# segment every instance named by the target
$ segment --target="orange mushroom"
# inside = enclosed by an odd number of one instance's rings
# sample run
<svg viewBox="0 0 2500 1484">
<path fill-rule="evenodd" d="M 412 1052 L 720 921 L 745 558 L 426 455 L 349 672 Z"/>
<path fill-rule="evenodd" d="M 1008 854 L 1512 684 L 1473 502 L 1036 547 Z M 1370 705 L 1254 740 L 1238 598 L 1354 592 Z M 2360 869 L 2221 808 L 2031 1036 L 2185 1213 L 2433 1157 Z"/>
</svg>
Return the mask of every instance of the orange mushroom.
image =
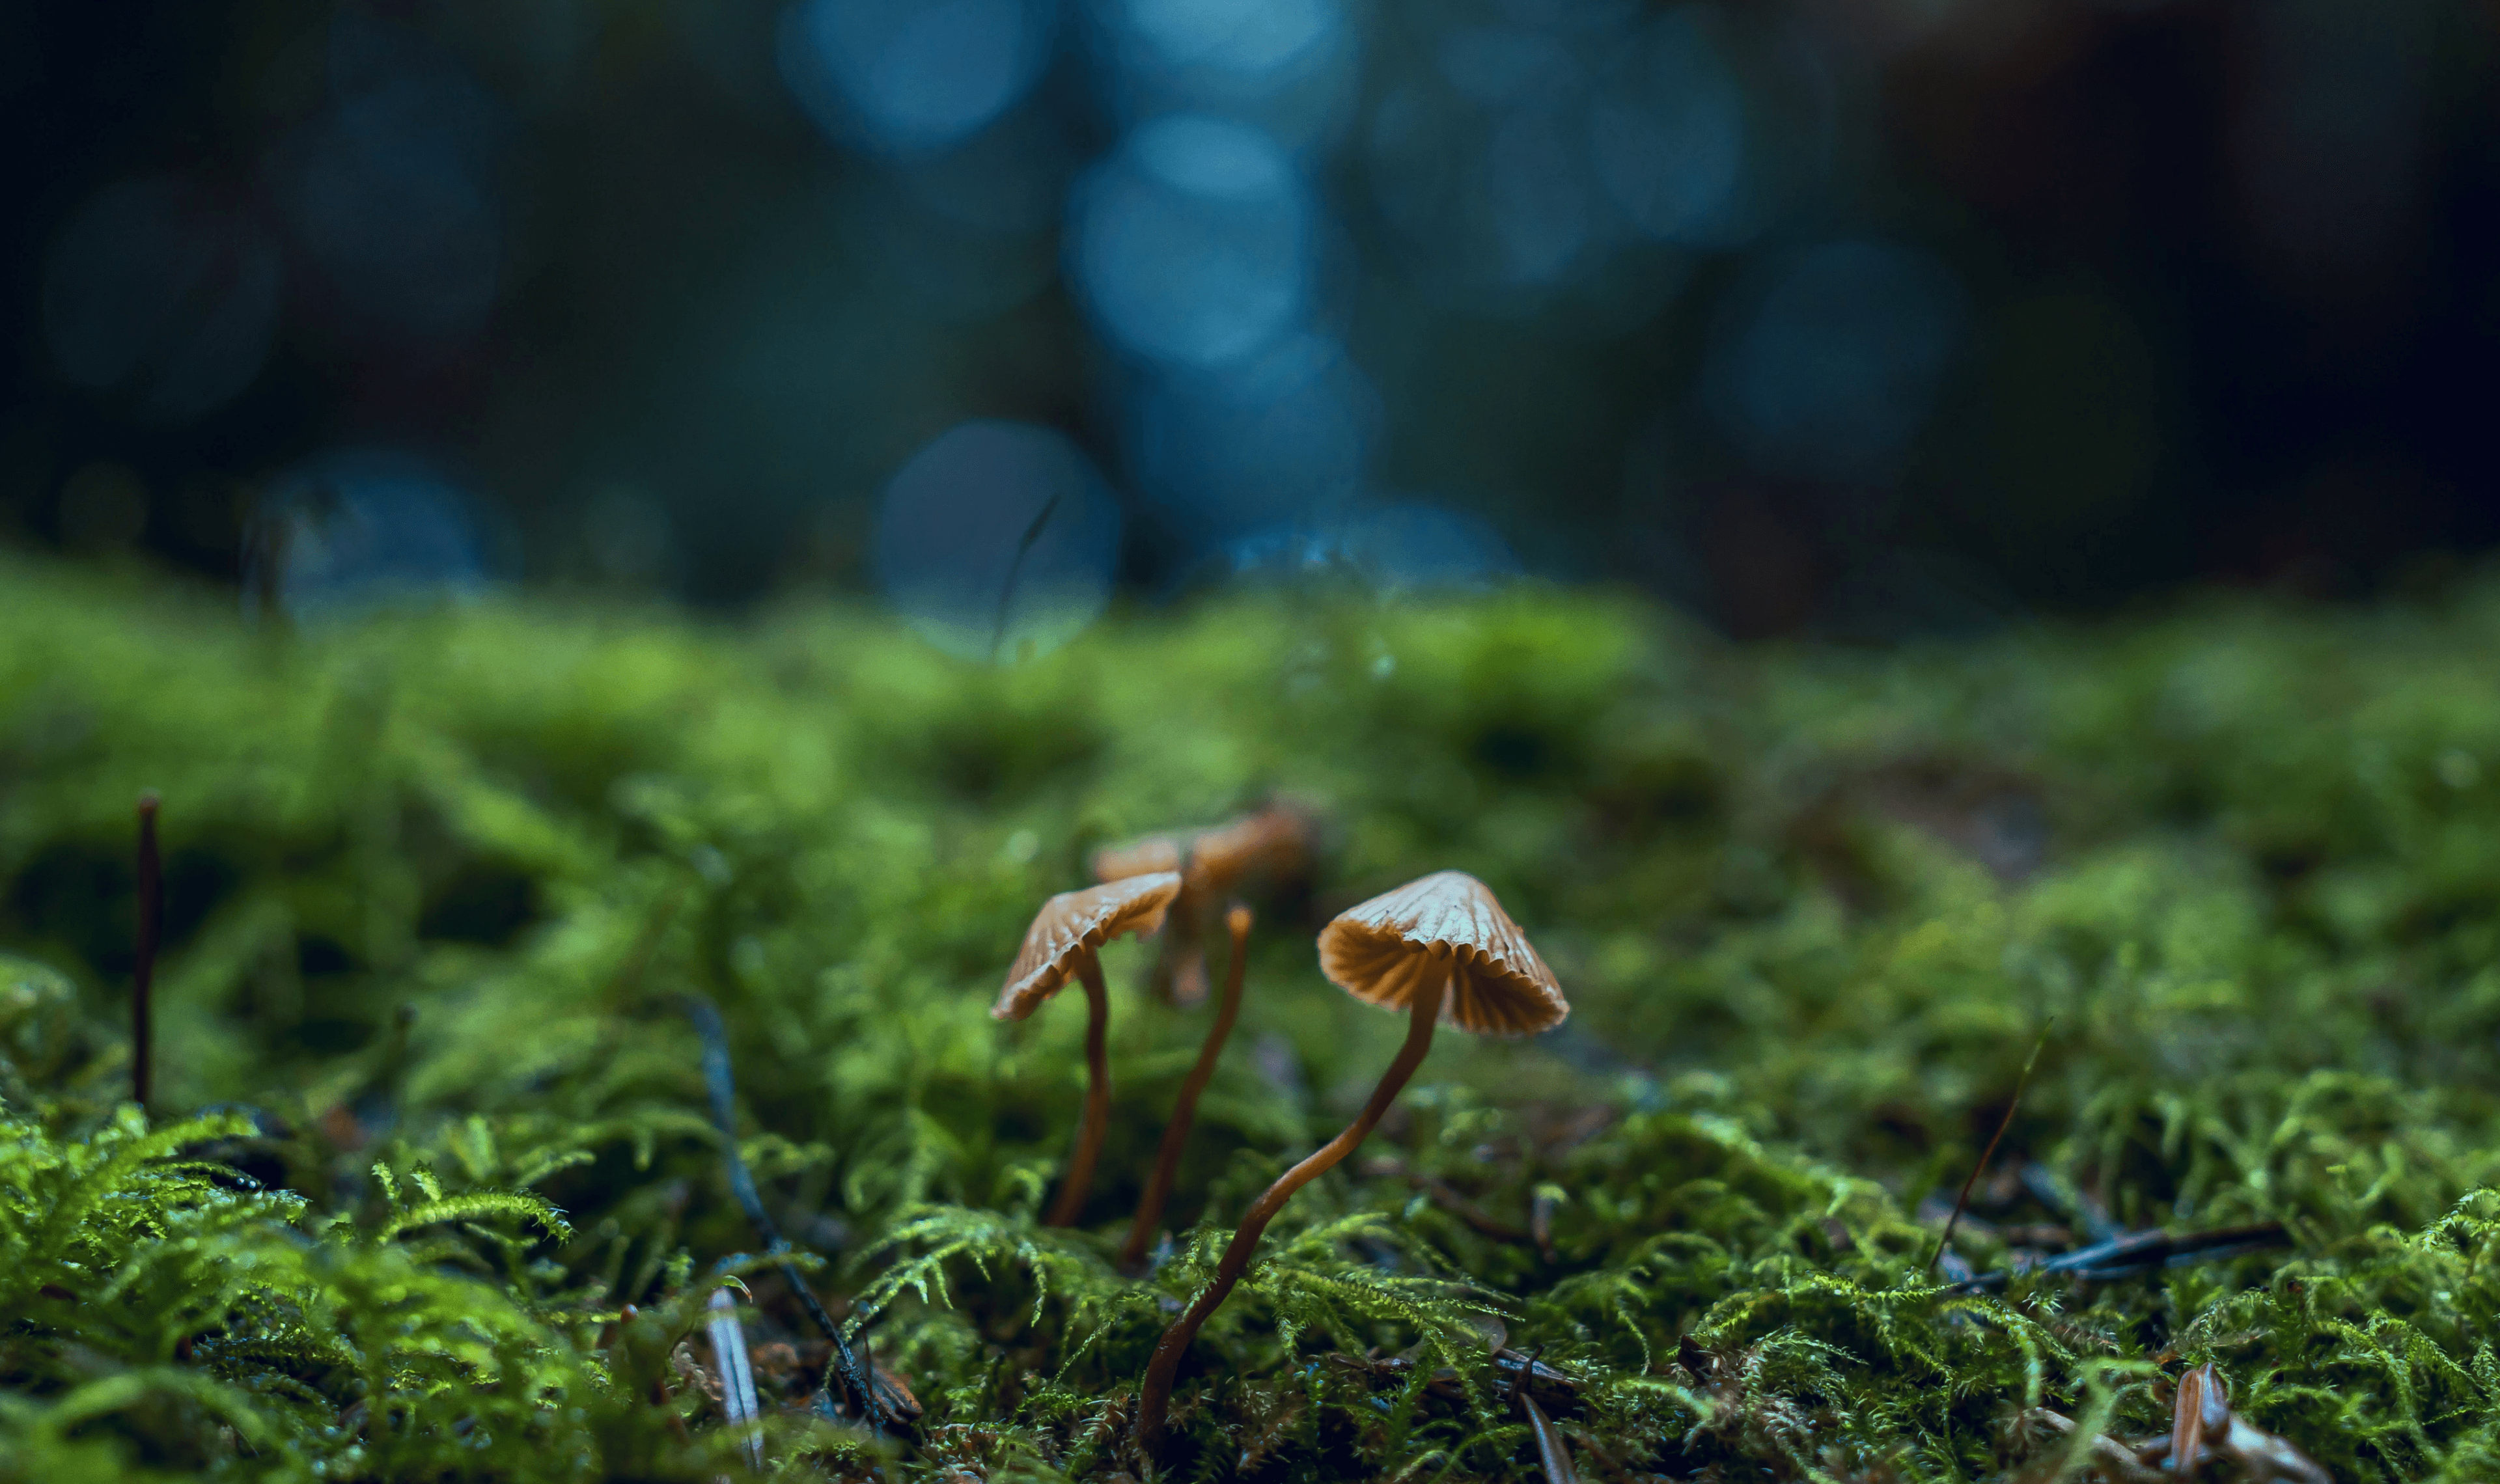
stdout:
<svg viewBox="0 0 2500 1484">
<path fill-rule="evenodd" d="M 1160 872 L 1051 897 L 1035 918 L 992 1013 L 999 1020 L 1024 1020 L 1074 977 L 1086 990 L 1089 1014 L 1087 1037 L 1088 1088 L 1075 1150 L 1063 1188 L 1044 1224 L 1055 1226 L 1072 1225 L 1084 1204 L 1107 1120 L 1109 1090 L 1106 1053 L 1107 995 L 1099 965 L 1099 948 L 1126 934 L 1150 934 L 1160 927 L 1182 883 L 1178 874 Z"/>
<path fill-rule="evenodd" d="M 1201 945 L 1206 912 L 1252 876 L 1286 877 L 1304 870 L 1310 853 L 1314 824 L 1307 811 L 1285 803 L 1272 803 L 1251 813 L 1196 833 L 1153 835 L 1098 851 L 1091 862 L 1096 879 L 1106 882 L 1148 873 L 1179 872 L 1184 884 L 1162 935 L 1162 949 L 1151 979 L 1158 996 L 1177 1006 L 1192 1006 L 1205 1000 L 1208 984 Z"/>
<path fill-rule="evenodd" d="M 1153 1238 L 1194 1120 L 1196 1104 L 1211 1076 L 1238 1012 L 1245 964 L 1246 940 L 1253 920 L 1250 908 L 1237 903 L 1228 909 L 1227 924 L 1232 946 L 1224 994 L 1198 1059 L 1181 1089 L 1160 1149 L 1156 1168 L 1141 1197 L 1128 1236 L 1119 1255 L 1119 1266 L 1132 1272 L 1141 1266 L 1147 1243 Z"/>
<path fill-rule="evenodd" d="M 1428 1053 L 1436 1022 L 1480 1035 L 1512 1036 L 1541 1032 L 1561 1023 L 1569 1011 L 1556 979 L 1488 888 L 1464 872 L 1445 871 L 1419 879 L 1353 907 L 1327 925 L 1317 941 L 1323 971 L 1332 982 L 1365 1002 L 1408 1012 L 1409 1028 L 1405 1041 L 1357 1119 L 1330 1142 L 1286 1171 L 1252 1204 L 1219 1262 L 1214 1278 L 1162 1338 L 1149 1364 L 1139 1398 L 1138 1435 L 1149 1451 L 1160 1445 L 1176 1370 L 1194 1336 L 1238 1282 L 1265 1229 L 1296 1191 L 1350 1154 L 1376 1125 Z"/>
</svg>

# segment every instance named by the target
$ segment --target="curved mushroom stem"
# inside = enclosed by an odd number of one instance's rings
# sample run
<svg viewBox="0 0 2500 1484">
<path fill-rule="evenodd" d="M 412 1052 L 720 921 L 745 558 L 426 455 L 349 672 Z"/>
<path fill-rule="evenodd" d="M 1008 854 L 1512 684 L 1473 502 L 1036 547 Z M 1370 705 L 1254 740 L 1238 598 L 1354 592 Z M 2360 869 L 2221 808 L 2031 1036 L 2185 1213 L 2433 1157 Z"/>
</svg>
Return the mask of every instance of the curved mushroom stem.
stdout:
<svg viewBox="0 0 2500 1484">
<path fill-rule="evenodd" d="M 1410 1026 L 1405 1041 L 1360 1115 L 1333 1139 L 1282 1174 L 1250 1207 L 1220 1260 L 1213 1280 L 1164 1336 L 1149 1363 L 1139 1397 L 1137 1435 L 1150 1454 L 1161 1446 L 1171 1390 L 1179 1364 L 1203 1322 L 1221 1305 L 1244 1272 L 1265 1229 L 1296 1191 L 1350 1155 L 1380 1120 L 1430 1050 L 1434 1026 L 1447 993 L 1446 976 L 1439 993 L 1415 992 L 1410 1002 Z"/>
<path fill-rule="evenodd" d="M 1158 1225 L 1194 1120 L 1196 1105 L 1214 1071 L 1237 1016 L 1243 980 L 1246 939 L 1253 920 L 1249 907 L 1237 905 L 1229 908 L 1226 920 L 1231 939 L 1231 958 L 1223 996 L 1197 1061 L 1177 1098 L 1173 1114 L 1163 1139 L 1157 1166 L 1140 1201 L 1118 1261 L 1122 1269 L 1132 1270 L 1141 1266 L 1146 1246 Z"/>
<path fill-rule="evenodd" d="M 1089 1016 L 1087 1034 L 1088 1087 L 1080 1122 L 1077 1144 L 1061 1193 L 1045 1220 L 1045 1226 L 1073 1226 L 1084 1204 L 1107 1122 L 1109 1092 L 1106 1049 L 1107 995 L 1098 957 L 1089 951 L 1074 968 L 1087 995 Z"/>
</svg>

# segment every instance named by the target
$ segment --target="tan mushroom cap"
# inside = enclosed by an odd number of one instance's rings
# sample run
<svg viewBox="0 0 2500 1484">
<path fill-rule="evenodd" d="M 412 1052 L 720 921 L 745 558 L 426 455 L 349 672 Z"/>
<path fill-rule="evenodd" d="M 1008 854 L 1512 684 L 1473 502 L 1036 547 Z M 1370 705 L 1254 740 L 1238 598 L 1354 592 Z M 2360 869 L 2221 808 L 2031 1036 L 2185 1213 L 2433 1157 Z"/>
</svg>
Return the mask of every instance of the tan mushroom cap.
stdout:
<svg viewBox="0 0 2500 1484">
<path fill-rule="evenodd" d="M 1300 809 L 1282 804 L 1273 804 L 1197 834 L 1190 843 L 1188 869 L 1191 889 L 1213 896 L 1230 889 L 1241 876 L 1258 871 L 1283 876 L 1299 871 L 1306 863 L 1312 830 L 1310 818 Z"/>
<path fill-rule="evenodd" d="M 1098 882 L 1110 882 L 1147 874 L 1178 872 L 1184 860 L 1179 837 L 1171 834 L 1158 834 L 1097 850 L 1091 860 L 1092 872 Z"/>
<path fill-rule="evenodd" d="M 1082 957 L 1122 935 L 1155 933 L 1182 883 L 1177 873 L 1164 872 L 1121 879 L 1050 898 L 1035 917 L 992 1014 L 1001 1020 L 1023 1019 L 1063 987 Z"/>
<path fill-rule="evenodd" d="M 1362 904 L 1335 917 L 1321 933 L 1318 943 L 1323 973 L 1357 999 L 1390 1008 L 1407 1008 L 1416 993 L 1436 993 L 1445 981 L 1453 990 L 1441 1006 L 1440 1023 L 1479 1035 L 1514 1036 L 1537 1033 L 1562 1023 L 1569 1009 L 1556 979 L 1489 889 L 1468 874 L 1448 870 L 1420 878 Z"/>
<path fill-rule="evenodd" d="M 1096 879 L 1105 882 L 1149 873 L 1185 871 L 1187 891 L 1195 898 L 1220 897 L 1245 875 L 1258 871 L 1285 874 L 1300 870 L 1308 856 L 1312 832 L 1311 817 L 1301 808 L 1276 802 L 1255 811 L 1203 830 L 1152 835 L 1097 851 L 1091 863 Z"/>
</svg>

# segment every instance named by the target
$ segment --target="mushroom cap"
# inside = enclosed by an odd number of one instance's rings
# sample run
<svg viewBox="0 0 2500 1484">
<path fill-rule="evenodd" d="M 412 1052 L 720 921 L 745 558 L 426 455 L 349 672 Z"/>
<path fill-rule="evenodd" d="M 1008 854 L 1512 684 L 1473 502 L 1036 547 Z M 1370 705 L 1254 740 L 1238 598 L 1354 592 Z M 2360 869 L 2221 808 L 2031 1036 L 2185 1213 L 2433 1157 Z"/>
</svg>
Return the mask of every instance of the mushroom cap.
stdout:
<svg viewBox="0 0 2500 1484">
<path fill-rule="evenodd" d="M 1187 873 L 1192 891 L 1212 896 L 1228 890 L 1244 875 L 1260 872 L 1281 876 L 1299 872 L 1305 863 L 1310 844 L 1311 821 L 1301 810 L 1283 804 L 1271 804 L 1255 811 L 1199 833 L 1189 842 Z"/>
<path fill-rule="evenodd" d="M 1179 838 L 1171 834 L 1158 834 L 1096 850 L 1090 862 L 1096 881 L 1105 883 L 1146 874 L 1179 872 L 1183 863 L 1183 852 Z"/>
<path fill-rule="evenodd" d="M 1556 979 L 1487 886 L 1464 872 L 1443 871 L 1420 878 L 1350 908 L 1328 924 L 1317 940 L 1323 973 L 1359 1000 L 1390 1008 L 1407 1008 L 1416 993 L 1436 993 L 1444 982 L 1451 988 L 1440 1008 L 1440 1023 L 1479 1035 L 1517 1036 L 1544 1031 L 1563 1021 L 1569 1009 Z"/>
<path fill-rule="evenodd" d="M 1176 871 L 1185 873 L 1185 889 L 1194 900 L 1222 896 L 1246 874 L 1262 872 L 1282 875 L 1299 871 L 1308 858 L 1313 823 L 1304 809 L 1275 802 L 1257 810 L 1204 830 L 1152 835 L 1096 851 L 1091 864 L 1096 879 L 1105 882 L 1144 874 Z"/>
<path fill-rule="evenodd" d="M 1035 917 L 992 1013 L 1001 1020 L 1025 1018 L 1062 987 L 1083 957 L 1113 939 L 1130 933 L 1150 934 L 1159 928 L 1182 882 L 1176 872 L 1163 872 L 1121 879 L 1051 897 Z"/>
</svg>

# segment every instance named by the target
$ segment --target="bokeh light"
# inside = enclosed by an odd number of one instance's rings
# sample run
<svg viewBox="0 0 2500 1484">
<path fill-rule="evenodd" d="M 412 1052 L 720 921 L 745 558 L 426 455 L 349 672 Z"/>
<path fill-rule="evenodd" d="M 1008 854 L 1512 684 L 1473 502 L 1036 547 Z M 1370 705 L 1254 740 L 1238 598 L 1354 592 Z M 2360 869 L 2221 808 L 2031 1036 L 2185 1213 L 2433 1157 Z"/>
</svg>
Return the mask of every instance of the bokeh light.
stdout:
<svg viewBox="0 0 2500 1484">
<path fill-rule="evenodd" d="M 1299 529 L 1342 508 L 1360 487 L 1380 419 L 1378 396 L 1332 333 L 1344 307 L 1321 289 L 1323 242 L 1337 243 L 1307 180 L 1324 159 L 1323 135 L 1347 95 L 1353 52 L 1351 20 L 1339 0 L 1107 0 L 1095 11 L 1121 101 L 1133 116 L 1172 109 L 1137 126 L 1071 193 L 1065 248 L 1069 276 L 1103 340 L 1126 353 L 1131 368 L 1112 379 L 1125 468 L 1138 495 L 1179 549 L 1201 554 L 1266 528 Z"/>
<path fill-rule="evenodd" d="M 806 114 L 834 140 L 872 153 L 904 155 L 940 151 L 970 139 L 1015 105 L 1036 82 L 1049 58 L 1057 10 L 1048 0 L 796 0 L 781 13 L 775 52 L 784 82 Z"/>
<path fill-rule="evenodd" d="M 1418 45 L 1390 67 L 1360 131 L 1370 201 L 1412 257 L 1414 269 L 1454 301 L 1514 317 L 1557 315 L 1620 331 L 1643 321 L 1681 288 L 1684 263 L 1668 253 L 1742 247 L 1767 225 L 1777 200 L 1796 192 L 1797 155 L 1815 153 L 1816 119 L 1769 130 L 1758 125 L 1776 100 L 1817 91 L 1810 58 L 1755 33 L 1774 29 L 1757 18 L 1732 18 L 1721 7 L 1687 3 L 1658 11 L 1602 0 L 1586 4 L 1508 4 L 1416 23 Z"/>
<path fill-rule="evenodd" d="M 1363 149 L 1378 209 L 1435 278 L 1506 293 L 1553 286 L 1598 263 L 1627 230 L 1593 159 L 1587 103 L 1599 66 L 1625 31 L 1622 7 L 1522 7 L 1492 19 L 1456 20 L 1429 31 L 1430 45 L 1384 92 L 1365 124 Z"/>
<path fill-rule="evenodd" d="M 877 504 L 872 559 L 877 581 L 905 621 L 944 653 L 978 663 L 1011 663 L 1051 651 L 1084 631 L 1109 600 L 1119 554 L 1122 522 L 1118 506 L 1085 455 L 1067 437 L 1044 427 L 984 419 L 957 425 L 921 449 L 887 482 Z"/>
<path fill-rule="evenodd" d="M 1870 240 L 1829 244 L 1782 259 L 1724 316 L 1715 334 L 1707 373 L 1709 405 L 1731 439 L 1763 471 L 1792 477 L 1844 481 L 1880 480 L 1891 476 L 1924 422 L 1968 314 L 1965 295 L 1953 272 L 1929 254 L 1900 245 Z"/>
<path fill-rule="evenodd" d="M 250 212 L 222 204 L 203 185 L 180 178 L 151 178 L 112 184 L 89 198 L 57 229 L 47 255 L 42 295 L 42 323 L 46 344 L 65 379 L 86 391 L 108 395 L 145 422 L 185 423 L 234 399 L 255 380 L 267 354 L 280 300 L 282 272 L 276 242 Z"/>
<path fill-rule="evenodd" d="M 1095 47 L 1115 112 L 1134 121 L 1176 112 L 1211 112 L 1254 123 L 1295 148 L 1311 145 L 1333 128 L 1345 113 L 1358 81 L 1359 45 L 1356 28 L 1343 0 L 1096 0 L 1092 13 Z"/>
<path fill-rule="evenodd" d="M 1136 60 L 1169 71 L 1204 70 L 1241 79 L 1269 79 L 1309 62 L 1331 45 L 1344 25 L 1343 7 L 1335 0 L 1114 0 L 1114 9 L 1136 49 Z"/>
<path fill-rule="evenodd" d="M 1311 301 L 1313 206 L 1290 156 L 1266 133 L 1247 124 L 1202 115 L 1174 115 L 1143 125 L 1079 182 L 1071 195 L 1064 252 L 1069 276 L 1106 340 L 1134 354 L 1185 367 L 1210 369 L 1243 361 L 1297 326 Z"/>
<path fill-rule="evenodd" d="M 1475 162 L 1476 176 L 1468 202 L 1477 219 L 1477 237 L 1492 249 L 1489 264 L 1497 280 L 1511 286 L 1553 283 L 1609 246 L 1617 221 L 1592 162 L 1578 110 L 1530 107 L 1509 111 L 1486 141 Z"/>
<path fill-rule="evenodd" d="M 1277 521 L 1308 521 L 1352 498 L 1364 476 L 1381 416 L 1377 393 L 1332 339 L 1307 333 L 1292 335 L 1237 367 L 1212 372 L 1151 373 L 1132 396 L 1127 459 L 1137 492 L 1192 544 L 1219 542 Z"/>
<path fill-rule="evenodd" d="M 1220 571 L 1253 538 L 1347 564 L 1356 517 L 1421 492 L 1486 518 L 1540 573 L 1616 580 L 1692 607 L 1736 635 L 1808 632 L 1843 610 L 1950 616 L 1891 598 L 1969 560 L 2034 603 L 2089 605 L 2205 574 L 2360 590 L 2408 552 L 2500 544 L 2480 409 L 2490 401 L 2488 110 L 2473 110 L 2493 15 L 2418 0 L 2364 17 L 2324 3 L 1755 6 L 1732 0 L 740 0 L 210 8 L 148 0 L 132 11 L 40 6 L 1 94 L 28 146 L 17 238 L 17 383 L 0 404 L 0 540 L 166 561 L 228 581 L 247 491 L 313 450 L 386 441 L 475 468 L 478 510 L 532 537 L 533 575 L 739 603 L 783 583 L 869 585 L 874 493 L 924 438 L 974 414 L 1076 430 L 1130 517 L 1118 580 L 1164 592 Z M 582 522 L 597 491 L 634 488 L 674 519 Z"/>
<path fill-rule="evenodd" d="M 320 456 L 277 478 L 259 500 L 247 528 L 243 559 L 246 612 L 258 612 L 266 603 L 298 621 L 345 618 L 386 606 L 467 595 L 482 589 L 491 576 L 486 545 L 472 497 L 431 462 L 402 450 L 355 447 Z"/>
<path fill-rule="evenodd" d="M 1707 12 L 1690 5 L 1669 10 L 1649 22 L 1617 57 L 1588 114 L 1595 169 L 1615 203 L 1637 229 L 1655 238 L 1702 246 L 1722 246 L 1741 236 L 1740 197 L 1746 153 L 1745 95 L 1741 83 L 1709 27 Z"/>
</svg>

